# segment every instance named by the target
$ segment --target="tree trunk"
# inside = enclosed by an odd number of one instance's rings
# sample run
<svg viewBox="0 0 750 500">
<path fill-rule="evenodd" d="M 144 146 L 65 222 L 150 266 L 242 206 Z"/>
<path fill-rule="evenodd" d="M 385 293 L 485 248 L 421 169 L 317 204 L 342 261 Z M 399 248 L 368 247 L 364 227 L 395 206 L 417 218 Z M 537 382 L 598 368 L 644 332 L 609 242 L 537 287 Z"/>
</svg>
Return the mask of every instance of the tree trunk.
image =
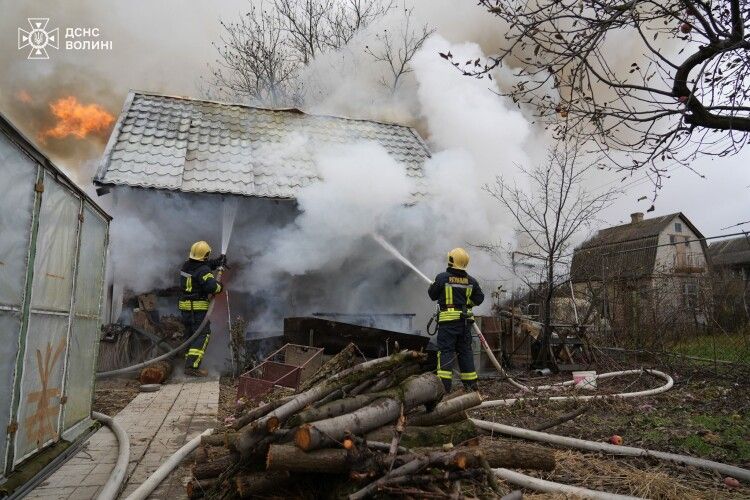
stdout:
<svg viewBox="0 0 750 500">
<path fill-rule="evenodd" d="M 297 395 L 291 400 L 255 422 L 241 429 L 237 447 L 245 457 L 249 455 L 254 447 L 270 432 L 277 428 L 292 415 L 307 406 L 321 399 L 340 388 L 358 382 L 374 375 L 386 369 L 408 362 L 417 362 L 424 358 L 423 354 L 413 351 L 403 351 L 387 357 L 371 360 L 334 375 L 325 382 Z"/>
<path fill-rule="evenodd" d="M 411 416 L 407 416 L 407 426 L 428 426 L 442 424 L 446 423 L 446 418 L 456 415 L 463 417 L 458 420 L 465 418 L 464 410 L 481 405 L 482 399 L 478 392 L 473 392 L 440 402 L 433 411 L 428 413 L 422 413 Z"/>
<path fill-rule="evenodd" d="M 319 370 L 308 379 L 300 384 L 298 391 L 304 391 L 325 380 L 331 376 L 350 368 L 355 364 L 358 355 L 356 346 L 351 342 L 342 350 L 326 362 L 323 365 Z"/>
<path fill-rule="evenodd" d="M 421 404 L 439 399 L 445 393 L 442 383 L 433 373 L 428 373 L 406 380 L 397 390 L 393 388 L 394 396 L 380 399 L 351 413 L 305 425 L 299 428 L 295 434 L 295 445 L 306 451 L 316 449 L 329 444 L 333 441 L 339 441 L 348 433 L 359 435 L 395 421 L 399 416 L 403 405 L 407 410 Z M 385 441 L 390 441 L 391 435 Z"/>
<path fill-rule="evenodd" d="M 491 467 L 518 468 L 548 471 L 554 470 L 556 464 L 553 450 L 537 446 L 525 444 L 511 444 L 483 439 L 477 447 L 459 450 L 452 460 L 452 464 L 459 469 L 481 468 L 480 458 L 476 452 L 480 451 Z"/>
<path fill-rule="evenodd" d="M 423 371 L 421 365 L 408 365 L 397 369 L 376 382 L 368 391 L 372 393 L 382 391 L 400 383 L 408 377 L 422 373 Z"/>
<path fill-rule="evenodd" d="M 194 479 L 187 483 L 186 488 L 187 495 L 190 500 L 198 499 L 205 497 L 207 493 L 219 483 L 219 478 L 214 478 L 212 479 L 208 479 L 200 480 Z"/>
<path fill-rule="evenodd" d="M 257 495 L 279 489 L 289 485 L 290 478 L 288 472 L 282 471 L 269 472 L 265 471 L 242 475 L 235 477 L 235 485 L 236 491 L 240 498 L 250 498 Z"/>
<path fill-rule="evenodd" d="M 201 437 L 201 445 L 205 446 L 214 447 L 225 447 L 231 450 L 236 440 L 237 434 L 236 432 L 220 432 L 218 433 L 212 434 Z"/>
<path fill-rule="evenodd" d="M 309 472 L 340 474 L 349 472 L 354 465 L 360 461 L 360 456 L 345 449 L 323 449 L 306 452 L 293 445 L 282 445 L 272 444 L 269 449 L 266 462 L 266 468 L 270 471 Z"/>
<path fill-rule="evenodd" d="M 193 465 L 192 470 L 192 474 L 194 478 L 199 480 L 219 477 L 222 473 L 239 460 L 239 456 L 234 453 L 214 459 L 210 459 L 206 462 Z"/>
<path fill-rule="evenodd" d="M 288 396 L 286 397 L 280 398 L 250 410 L 242 414 L 231 426 L 232 429 L 238 430 L 257 419 L 262 417 L 291 400 L 294 396 Z"/>
<path fill-rule="evenodd" d="M 355 411 L 371 403 L 381 396 L 366 394 L 330 402 L 318 408 L 312 408 L 302 411 L 291 417 L 287 422 L 288 427 L 293 427 L 301 425 L 305 423 L 313 422 L 338 416 Z"/>
<path fill-rule="evenodd" d="M 160 361 L 142 369 L 139 375 L 139 382 L 142 384 L 163 384 L 171 374 L 172 370 L 172 365 L 167 361 Z"/>
<path fill-rule="evenodd" d="M 478 436 L 479 432 L 475 426 L 469 420 L 456 423 L 444 425 L 424 427 L 413 427 L 407 426 L 401 438 L 401 445 L 410 448 L 441 446 L 447 443 L 451 443 L 456 445 L 467 441 Z M 367 440 L 380 441 L 388 441 L 392 436 L 392 427 L 383 427 L 366 434 Z"/>
</svg>

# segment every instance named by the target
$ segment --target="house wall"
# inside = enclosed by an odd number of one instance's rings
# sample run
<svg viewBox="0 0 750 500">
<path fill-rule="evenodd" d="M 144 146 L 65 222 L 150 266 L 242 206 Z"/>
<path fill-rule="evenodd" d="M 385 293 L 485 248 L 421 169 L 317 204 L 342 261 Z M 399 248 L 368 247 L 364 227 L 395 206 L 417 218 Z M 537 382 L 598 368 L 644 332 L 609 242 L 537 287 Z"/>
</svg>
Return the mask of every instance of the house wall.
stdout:
<svg viewBox="0 0 750 500">
<path fill-rule="evenodd" d="M 658 245 L 655 262 L 655 273 L 659 274 L 662 273 L 671 274 L 675 272 L 676 264 L 687 264 L 687 267 L 700 268 L 704 274 L 708 269 L 706 257 L 701 243 L 697 241 L 698 237 L 680 217 L 676 216 L 660 234 L 658 240 Z M 682 239 L 683 243 L 677 243 L 682 246 L 680 250 L 676 245 L 670 245 L 672 236 L 679 242 Z M 685 261 L 678 261 L 678 253 L 682 251 L 687 256 Z M 676 224 L 681 224 L 681 231 L 677 231 Z M 690 240 L 686 245 L 684 242 L 685 239 Z"/>
</svg>

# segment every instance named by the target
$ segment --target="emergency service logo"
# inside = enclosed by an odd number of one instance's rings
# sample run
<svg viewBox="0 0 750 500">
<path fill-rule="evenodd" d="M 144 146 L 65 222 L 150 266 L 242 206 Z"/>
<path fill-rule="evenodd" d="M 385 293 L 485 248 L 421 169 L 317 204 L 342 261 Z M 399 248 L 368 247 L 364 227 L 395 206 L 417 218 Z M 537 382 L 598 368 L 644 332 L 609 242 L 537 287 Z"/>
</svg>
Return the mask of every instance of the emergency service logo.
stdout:
<svg viewBox="0 0 750 500">
<path fill-rule="evenodd" d="M 22 28 L 18 27 L 18 49 L 21 50 L 30 46 L 30 50 L 27 58 L 28 60 L 49 59 L 48 47 L 59 49 L 59 27 L 48 31 L 47 26 L 49 22 L 49 18 L 28 18 L 27 20 L 31 29 L 28 31 Z"/>
</svg>

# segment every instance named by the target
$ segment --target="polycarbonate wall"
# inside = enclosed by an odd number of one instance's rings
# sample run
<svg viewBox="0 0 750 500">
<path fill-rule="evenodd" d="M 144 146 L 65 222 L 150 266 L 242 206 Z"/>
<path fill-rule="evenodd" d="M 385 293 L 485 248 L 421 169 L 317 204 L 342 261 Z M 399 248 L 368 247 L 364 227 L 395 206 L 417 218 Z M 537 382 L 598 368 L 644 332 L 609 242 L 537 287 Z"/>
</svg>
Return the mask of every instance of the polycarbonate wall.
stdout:
<svg viewBox="0 0 750 500">
<path fill-rule="evenodd" d="M 0 205 L 0 334 L 5 341 L 0 348 L 0 430 L 10 425 L 12 434 L 0 433 L 0 472 L 8 473 L 13 467 L 88 419 L 90 413 L 101 316 L 102 293 L 109 221 L 84 196 L 56 176 L 53 170 L 44 168 L 4 135 L 0 133 L 0 171 L 4 186 Z"/>
</svg>

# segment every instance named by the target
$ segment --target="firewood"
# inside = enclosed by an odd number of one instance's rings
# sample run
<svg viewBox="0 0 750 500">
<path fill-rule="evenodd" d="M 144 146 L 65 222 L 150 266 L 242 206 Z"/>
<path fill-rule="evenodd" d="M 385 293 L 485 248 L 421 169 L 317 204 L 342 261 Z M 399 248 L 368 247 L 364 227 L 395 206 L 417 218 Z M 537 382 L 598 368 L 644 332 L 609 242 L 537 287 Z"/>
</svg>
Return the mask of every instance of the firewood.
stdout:
<svg viewBox="0 0 750 500">
<path fill-rule="evenodd" d="M 355 452 L 351 452 L 345 449 L 324 449 L 306 452 L 293 445 L 284 445 L 272 444 L 269 448 L 266 461 L 266 468 L 270 471 L 309 472 L 339 474 L 349 472 L 355 464 L 362 461 L 362 456 Z"/>
<path fill-rule="evenodd" d="M 334 417 L 355 411 L 381 397 L 376 395 L 365 394 L 333 401 L 318 408 L 311 408 L 300 412 L 293 416 L 287 421 L 287 425 L 291 427 L 298 426 L 307 423 Z"/>
<path fill-rule="evenodd" d="M 457 423 L 436 426 L 422 427 L 413 427 L 409 426 L 407 421 L 407 426 L 401 438 L 401 444 L 408 448 L 413 448 L 439 446 L 448 443 L 458 444 L 480 435 L 478 430 L 468 419 Z M 382 427 L 366 434 L 367 440 L 380 441 L 388 441 L 392 436 L 392 429 L 389 427 Z"/>
<path fill-rule="evenodd" d="M 299 391 L 304 391 L 325 380 L 335 374 L 352 367 L 356 362 L 358 355 L 356 345 L 350 342 L 345 348 L 323 364 L 319 370 L 308 379 L 302 382 L 299 387 Z"/>
<path fill-rule="evenodd" d="M 192 475 L 196 480 L 209 479 L 219 477 L 227 468 L 239 461 L 239 456 L 235 453 L 230 453 L 232 454 L 209 460 L 203 463 L 194 464 L 192 468 Z"/>
<path fill-rule="evenodd" d="M 289 396 L 280 398 L 247 411 L 240 415 L 237 419 L 231 426 L 232 429 L 238 430 L 257 419 L 262 417 L 291 400 L 294 396 Z"/>
<path fill-rule="evenodd" d="M 292 415 L 307 406 L 323 398 L 341 387 L 366 379 L 388 368 L 411 362 L 415 362 L 424 358 L 423 354 L 413 351 L 403 351 L 384 358 L 380 358 L 362 363 L 332 376 L 327 381 L 317 385 L 308 390 L 297 395 L 288 402 L 273 411 L 264 417 L 242 428 L 237 443 L 238 448 L 244 456 L 250 455 L 257 444 L 270 432 L 277 428 Z"/>
<path fill-rule="evenodd" d="M 200 480 L 194 479 L 187 483 L 186 488 L 187 495 L 190 500 L 202 498 L 213 488 L 220 482 L 217 478 Z"/>
<path fill-rule="evenodd" d="M 195 450 L 194 455 L 194 463 L 198 464 L 199 463 L 205 463 L 208 459 L 208 454 L 207 450 L 204 446 L 200 446 Z"/>
<path fill-rule="evenodd" d="M 475 455 L 478 450 L 482 456 L 492 468 L 518 468 L 547 471 L 554 470 L 556 464 L 553 450 L 533 445 L 519 443 L 509 444 L 483 439 L 477 448 L 471 449 L 460 448 L 455 451 L 451 460 L 454 467 L 460 469 L 482 468 L 481 460 Z"/>
<path fill-rule="evenodd" d="M 408 424 L 412 426 L 428 426 L 448 423 L 451 418 L 465 416 L 464 411 L 480 405 L 483 400 L 478 392 L 471 392 L 439 403 L 433 411 L 428 413 L 422 413 L 408 417 Z M 463 421 L 463 418 L 458 419 Z"/>
<path fill-rule="evenodd" d="M 232 449 L 232 444 L 236 439 L 237 432 L 219 432 L 213 434 L 201 436 L 201 445 L 211 447 L 223 446 Z"/>
<path fill-rule="evenodd" d="M 436 375 L 429 373 L 408 379 L 397 389 L 393 389 L 392 396 L 379 399 L 370 404 L 351 413 L 301 426 L 295 434 L 295 444 L 302 449 L 307 451 L 319 448 L 334 441 L 339 441 L 349 432 L 353 434 L 361 434 L 395 421 L 398 417 L 402 407 L 409 409 L 421 404 L 439 399 L 444 393 L 443 385 Z M 391 439 L 390 435 L 385 441 Z"/>
<path fill-rule="evenodd" d="M 423 371 L 421 366 L 416 364 L 412 364 L 397 368 L 391 373 L 376 381 L 374 385 L 368 389 L 368 392 L 375 393 L 399 384 L 404 380 L 411 376 L 419 374 Z"/>
<path fill-rule="evenodd" d="M 269 472 L 265 471 L 240 475 L 236 476 L 234 480 L 236 491 L 240 498 L 248 498 L 274 490 L 278 490 L 288 484 L 290 476 L 288 472 L 284 471 L 279 471 Z"/>
<path fill-rule="evenodd" d="M 172 364 L 166 361 L 160 361 L 142 369 L 139 375 L 139 382 L 142 384 L 163 384 L 171 374 L 172 370 Z"/>
</svg>

